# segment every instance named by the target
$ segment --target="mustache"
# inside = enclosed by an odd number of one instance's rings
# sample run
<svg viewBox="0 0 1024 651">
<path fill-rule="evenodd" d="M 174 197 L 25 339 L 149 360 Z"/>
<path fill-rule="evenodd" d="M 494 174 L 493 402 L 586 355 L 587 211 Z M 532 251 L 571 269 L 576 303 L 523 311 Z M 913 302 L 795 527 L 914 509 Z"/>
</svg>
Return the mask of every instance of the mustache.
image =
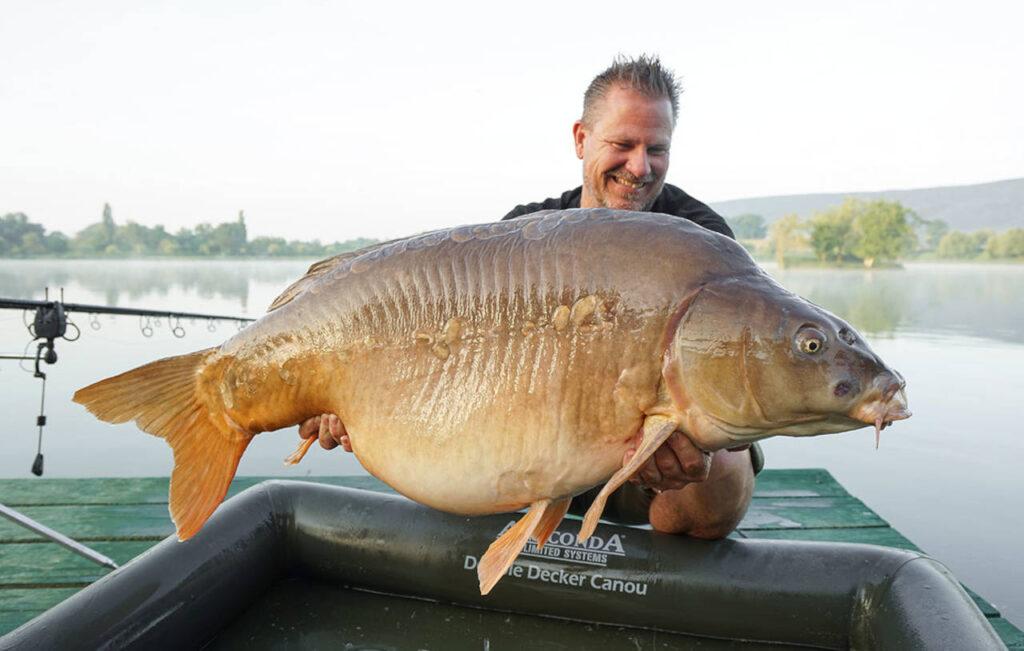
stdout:
<svg viewBox="0 0 1024 651">
<path fill-rule="evenodd" d="M 610 174 L 613 178 L 635 184 L 648 183 L 654 182 L 656 178 L 654 174 L 649 174 L 642 177 L 636 176 L 625 170 L 619 170 Z"/>
</svg>

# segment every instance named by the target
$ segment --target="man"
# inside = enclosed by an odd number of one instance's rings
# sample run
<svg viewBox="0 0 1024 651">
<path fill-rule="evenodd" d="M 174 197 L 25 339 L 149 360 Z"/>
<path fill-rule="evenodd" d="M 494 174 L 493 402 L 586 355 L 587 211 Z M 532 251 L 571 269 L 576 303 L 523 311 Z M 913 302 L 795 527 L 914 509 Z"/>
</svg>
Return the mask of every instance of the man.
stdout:
<svg viewBox="0 0 1024 651">
<path fill-rule="evenodd" d="M 730 237 L 735 237 L 723 218 L 676 186 L 664 183 L 669 166 L 671 141 L 678 114 L 679 85 L 673 74 L 654 57 L 642 56 L 636 59 L 620 58 L 593 80 L 585 92 L 582 117 L 572 127 L 576 155 L 583 163 L 583 185 L 546 201 L 517 206 L 502 219 L 511 219 L 545 209 L 591 208 L 601 207 L 673 214 Z M 710 456 L 699 451 L 681 432 L 676 432 L 634 476 L 635 487 L 625 486 L 610 500 L 606 515 L 628 521 L 648 520 L 656 530 L 717 539 L 730 533 L 745 514 L 753 489 L 753 475 L 764 464 L 760 448 L 718 452 Z M 571 511 L 583 510 L 597 493 L 592 491 L 575 500 Z"/>
<path fill-rule="evenodd" d="M 672 136 L 678 113 L 678 83 L 656 58 L 643 57 L 633 60 L 619 59 L 593 80 L 585 93 L 583 115 L 572 127 L 577 157 L 583 161 L 583 186 L 542 202 L 518 206 L 503 218 L 510 219 L 545 209 L 608 207 L 616 209 L 661 212 L 684 218 L 732 238 L 732 231 L 719 215 L 675 186 L 665 184 Z M 604 517 L 631 523 L 649 522 L 655 530 L 707 538 L 727 536 L 743 518 L 753 492 L 754 474 L 761 464 L 759 447 L 708 454 L 696 448 L 682 432 L 675 432 L 633 477 L 633 484 L 622 487 L 609 500 Z M 339 419 L 331 414 L 307 420 L 300 428 L 302 438 L 318 435 L 321 446 L 329 450 L 340 445 L 352 451 Z M 600 487 L 574 499 L 571 512 L 583 513 Z M 628 451 L 624 463 L 633 455 Z"/>
</svg>

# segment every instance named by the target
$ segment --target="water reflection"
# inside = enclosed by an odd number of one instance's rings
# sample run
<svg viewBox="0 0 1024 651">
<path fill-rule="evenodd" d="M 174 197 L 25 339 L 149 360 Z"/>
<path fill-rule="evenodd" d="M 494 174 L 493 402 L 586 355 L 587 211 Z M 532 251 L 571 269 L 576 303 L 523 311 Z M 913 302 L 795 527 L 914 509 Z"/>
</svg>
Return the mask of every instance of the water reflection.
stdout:
<svg viewBox="0 0 1024 651">
<path fill-rule="evenodd" d="M 902 332 L 924 333 L 936 335 L 961 335 L 1014 343 L 1024 343 L 1024 265 L 934 265 L 920 264 L 897 270 L 860 271 L 856 270 L 779 269 L 773 265 L 765 265 L 766 269 L 786 287 L 844 318 L 865 334 L 890 337 Z"/>
<path fill-rule="evenodd" d="M 238 310 L 247 313 L 250 303 L 250 284 L 256 282 L 284 286 L 300 276 L 309 263 L 305 261 L 269 262 L 255 261 L 196 261 L 190 260 L 154 261 L 39 260 L 25 261 L 0 261 L 0 295 L 17 298 L 42 298 L 43 287 L 50 287 L 52 293 L 56 288 L 76 286 L 95 296 L 91 300 L 114 306 L 152 299 L 165 299 L 171 295 L 185 294 L 200 299 L 224 299 L 236 305 Z M 82 297 L 69 294 L 65 297 L 68 302 L 85 302 Z M 164 305 L 169 309 L 191 309 L 183 305 Z M 254 305 L 261 312 L 265 305 Z"/>
</svg>

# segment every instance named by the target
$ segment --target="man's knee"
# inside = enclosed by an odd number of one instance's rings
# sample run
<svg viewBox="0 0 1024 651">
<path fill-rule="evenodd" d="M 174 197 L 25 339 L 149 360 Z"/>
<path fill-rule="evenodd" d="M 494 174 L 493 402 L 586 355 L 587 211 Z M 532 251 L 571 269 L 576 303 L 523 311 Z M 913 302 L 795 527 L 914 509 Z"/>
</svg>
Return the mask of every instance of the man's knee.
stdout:
<svg viewBox="0 0 1024 651">
<path fill-rule="evenodd" d="M 693 483 L 678 491 L 669 491 L 658 496 L 651 505 L 650 520 L 654 530 L 672 533 L 681 533 L 704 539 L 719 539 L 727 536 L 739 525 L 747 510 L 753 493 L 754 477 L 749 450 L 735 452 L 722 452 L 716 453 L 708 479 L 703 482 Z"/>
<path fill-rule="evenodd" d="M 694 521 L 691 530 L 685 533 L 693 537 L 704 539 L 713 540 L 725 538 L 735 530 L 742 520 L 749 504 L 749 498 L 747 501 L 721 505 L 720 508 L 709 509 Z"/>
</svg>

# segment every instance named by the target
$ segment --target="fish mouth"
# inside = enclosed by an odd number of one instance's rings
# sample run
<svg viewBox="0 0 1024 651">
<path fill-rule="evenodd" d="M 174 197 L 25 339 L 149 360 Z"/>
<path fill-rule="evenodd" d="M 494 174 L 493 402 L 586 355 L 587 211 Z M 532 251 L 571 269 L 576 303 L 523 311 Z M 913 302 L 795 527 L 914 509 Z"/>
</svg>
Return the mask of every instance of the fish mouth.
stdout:
<svg viewBox="0 0 1024 651">
<path fill-rule="evenodd" d="M 897 375 L 887 379 L 884 383 L 884 388 L 854 408 L 850 414 L 851 418 L 875 427 L 875 436 L 876 450 L 880 444 L 880 432 L 895 421 L 909 418 L 912 414 L 908 407 L 905 389 L 905 383 L 902 378 Z"/>
</svg>

